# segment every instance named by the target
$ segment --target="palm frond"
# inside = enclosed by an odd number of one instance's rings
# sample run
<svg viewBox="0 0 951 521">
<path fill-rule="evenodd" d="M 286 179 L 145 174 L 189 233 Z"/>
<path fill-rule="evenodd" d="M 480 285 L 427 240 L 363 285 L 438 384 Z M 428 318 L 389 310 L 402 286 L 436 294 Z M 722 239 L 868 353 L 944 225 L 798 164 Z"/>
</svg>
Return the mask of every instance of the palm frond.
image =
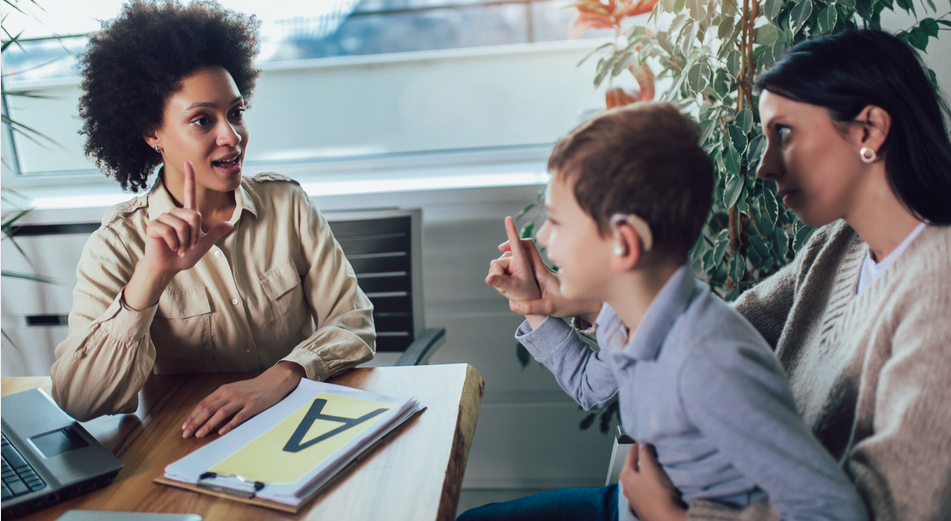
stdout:
<svg viewBox="0 0 951 521">
<path fill-rule="evenodd" d="M 52 277 L 36 274 L 17 272 L 2 270 L 4 271 L 0 271 L 0 276 L 44 283 L 53 285 L 68 286 L 62 281 Z"/>
</svg>

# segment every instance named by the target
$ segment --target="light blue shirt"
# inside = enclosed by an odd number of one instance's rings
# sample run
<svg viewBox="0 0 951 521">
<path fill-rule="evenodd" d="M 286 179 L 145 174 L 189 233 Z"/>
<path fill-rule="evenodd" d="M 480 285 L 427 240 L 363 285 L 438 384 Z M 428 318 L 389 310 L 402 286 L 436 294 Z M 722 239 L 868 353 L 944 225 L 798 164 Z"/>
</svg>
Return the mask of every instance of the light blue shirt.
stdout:
<svg viewBox="0 0 951 521">
<path fill-rule="evenodd" d="M 781 366 L 759 333 L 740 315 L 694 278 L 688 266 L 681 266 L 661 290 L 630 340 L 621 319 L 606 304 L 598 318 L 597 339 L 602 351 L 592 351 L 565 321 L 549 317 L 534 332 L 525 321 L 515 336 L 539 361 L 552 371 L 560 385 L 585 409 L 600 408 L 619 396 L 621 423 L 634 440 L 655 445 L 659 461 L 686 503 L 703 498 L 741 507 L 767 497 L 782 519 L 823 519 L 866 520 L 866 509 L 848 477 L 802 422 Z M 622 519 L 634 519 L 622 493 L 619 511 Z"/>
</svg>

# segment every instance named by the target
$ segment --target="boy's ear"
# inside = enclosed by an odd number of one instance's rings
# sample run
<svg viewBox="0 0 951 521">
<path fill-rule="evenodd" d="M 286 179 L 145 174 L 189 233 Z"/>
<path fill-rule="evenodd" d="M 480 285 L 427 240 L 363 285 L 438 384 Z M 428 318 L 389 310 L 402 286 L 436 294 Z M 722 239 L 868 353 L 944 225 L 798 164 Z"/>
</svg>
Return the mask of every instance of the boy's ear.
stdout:
<svg viewBox="0 0 951 521">
<path fill-rule="evenodd" d="M 614 239 L 610 264 L 612 270 L 619 272 L 624 272 L 632 270 L 637 264 L 641 257 L 642 253 L 641 242 L 637 232 L 634 228 L 626 223 L 619 223 L 614 234 Z"/>
</svg>

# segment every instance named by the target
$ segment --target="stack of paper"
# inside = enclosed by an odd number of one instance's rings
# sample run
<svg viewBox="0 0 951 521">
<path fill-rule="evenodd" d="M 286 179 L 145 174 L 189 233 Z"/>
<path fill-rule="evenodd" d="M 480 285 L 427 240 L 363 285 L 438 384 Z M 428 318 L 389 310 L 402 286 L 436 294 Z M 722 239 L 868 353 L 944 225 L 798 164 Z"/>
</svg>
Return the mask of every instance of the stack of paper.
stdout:
<svg viewBox="0 0 951 521">
<path fill-rule="evenodd" d="M 308 499 L 360 454 L 409 418 L 424 408 L 413 398 L 399 399 L 346 387 L 303 379 L 295 391 L 280 402 L 227 434 L 166 467 L 164 482 L 171 481 L 212 490 L 229 492 L 249 498 L 259 498 L 297 507 Z"/>
</svg>

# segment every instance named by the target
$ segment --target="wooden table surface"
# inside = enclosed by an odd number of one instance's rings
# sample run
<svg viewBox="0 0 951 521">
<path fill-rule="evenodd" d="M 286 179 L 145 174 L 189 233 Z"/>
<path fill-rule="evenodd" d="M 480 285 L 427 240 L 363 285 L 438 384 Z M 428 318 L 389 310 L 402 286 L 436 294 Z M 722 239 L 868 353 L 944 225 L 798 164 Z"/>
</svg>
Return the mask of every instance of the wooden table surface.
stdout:
<svg viewBox="0 0 951 521">
<path fill-rule="evenodd" d="M 466 364 L 403 367 L 359 368 L 334 378 L 329 382 L 397 397 L 413 395 L 429 409 L 413 419 L 388 442 L 295 515 L 153 483 L 154 479 L 164 473 L 165 466 L 215 439 L 212 435 L 201 440 L 181 438 L 181 425 L 195 405 L 222 384 L 252 377 L 253 373 L 231 373 L 180 375 L 152 375 L 140 395 L 140 405 L 135 414 L 106 416 L 82 424 L 122 461 L 124 468 L 110 486 L 21 518 L 28 520 L 54 520 L 68 509 L 182 513 L 200 514 L 205 521 L 250 519 L 363 520 L 452 520 L 455 516 L 465 467 L 480 409 L 484 382 L 475 369 Z M 49 377 L 2 377 L 2 396 L 37 387 L 50 391 Z"/>
</svg>

